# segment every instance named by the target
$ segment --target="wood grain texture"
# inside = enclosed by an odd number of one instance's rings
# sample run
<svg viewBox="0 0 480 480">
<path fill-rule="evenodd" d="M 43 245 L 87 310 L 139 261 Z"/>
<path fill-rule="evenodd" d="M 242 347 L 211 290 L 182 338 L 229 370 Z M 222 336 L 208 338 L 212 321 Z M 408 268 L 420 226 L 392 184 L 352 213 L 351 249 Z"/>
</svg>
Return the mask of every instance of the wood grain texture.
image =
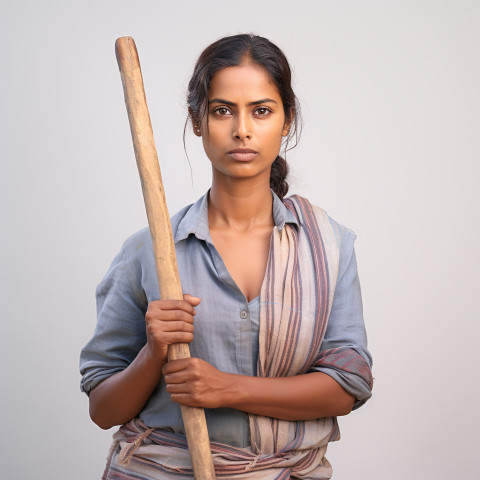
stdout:
<svg viewBox="0 0 480 480">
<path fill-rule="evenodd" d="M 158 281 L 161 299 L 183 299 L 176 258 L 175 248 L 162 180 L 144 88 L 142 75 L 136 46 L 132 37 L 121 37 L 116 40 L 115 49 L 121 76 L 137 164 L 140 176 L 153 247 Z M 204 410 L 181 405 L 181 410 L 194 471 L 194 475 L 197 480 L 213 480 L 215 476 Z M 188 344 L 176 344 L 170 346 L 168 356 L 169 360 L 191 357 Z"/>
</svg>

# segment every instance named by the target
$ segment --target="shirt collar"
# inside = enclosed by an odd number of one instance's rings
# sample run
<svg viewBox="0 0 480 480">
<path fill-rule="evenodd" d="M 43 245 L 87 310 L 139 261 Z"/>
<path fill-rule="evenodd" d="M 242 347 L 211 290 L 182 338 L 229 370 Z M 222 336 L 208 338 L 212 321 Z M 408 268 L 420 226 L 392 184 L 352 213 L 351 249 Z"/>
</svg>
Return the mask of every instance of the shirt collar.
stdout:
<svg viewBox="0 0 480 480">
<path fill-rule="evenodd" d="M 175 243 L 185 239 L 192 233 L 199 239 L 212 243 L 209 232 L 208 219 L 208 192 L 198 199 L 196 203 L 192 204 L 178 224 L 174 237 Z M 280 232 L 283 229 L 286 223 L 296 225 L 298 228 L 298 223 L 293 212 L 289 210 L 272 190 L 273 202 L 272 212 L 275 225 Z"/>
</svg>

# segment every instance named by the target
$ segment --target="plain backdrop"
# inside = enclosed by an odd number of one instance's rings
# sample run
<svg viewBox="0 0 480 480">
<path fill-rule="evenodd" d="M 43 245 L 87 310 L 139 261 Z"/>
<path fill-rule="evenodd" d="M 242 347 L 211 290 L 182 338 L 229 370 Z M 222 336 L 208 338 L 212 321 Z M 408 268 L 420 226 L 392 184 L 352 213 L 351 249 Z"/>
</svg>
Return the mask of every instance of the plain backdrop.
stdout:
<svg viewBox="0 0 480 480">
<path fill-rule="evenodd" d="M 340 420 L 342 440 L 330 446 L 327 456 L 334 466 L 334 480 L 478 479 L 479 384 L 478 361 L 480 262 L 479 247 L 480 5 L 477 1 L 453 0 L 351 1 L 124 1 L 0 1 L 1 314 L 0 477 L 11 479 L 99 479 L 114 430 L 103 432 L 89 420 L 87 397 L 79 391 L 78 355 L 96 323 L 94 290 L 126 237 L 147 224 L 114 49 L 116 37 L 133 35 L 138 47 L 170 212 L 196 200 L 209 187 L 210 167 L 199 140 L 188 130 L 185 138 L 192 171 L 183 150 L 186 87 L 196 59 L 204 47 L 223 35 L 250 31 L 265 36 L 283 48 L 293 68 L 295 89 L 303 107 L 304 129 L 299 146 L 289 153 L 292 189 L 324 208 L 333 218 L 354 230 L 369 344 L 374 359 L 375 395 L 363 408 Z"/>
</svg>

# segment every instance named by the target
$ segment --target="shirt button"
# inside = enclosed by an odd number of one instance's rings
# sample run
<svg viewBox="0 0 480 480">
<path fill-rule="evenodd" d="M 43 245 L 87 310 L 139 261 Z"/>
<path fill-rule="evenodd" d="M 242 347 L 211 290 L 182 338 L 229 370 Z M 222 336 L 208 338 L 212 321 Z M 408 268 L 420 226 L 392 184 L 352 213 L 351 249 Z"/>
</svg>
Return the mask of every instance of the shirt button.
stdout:
<svg viewBox="0 0 480 480">
<path fill-rule="evenodd" d="M 248 316 L 248 315 L 247 311 L 243 310 L 240 312 L 240 316 L 242 319 L 246 319 Z"/>
</svg>

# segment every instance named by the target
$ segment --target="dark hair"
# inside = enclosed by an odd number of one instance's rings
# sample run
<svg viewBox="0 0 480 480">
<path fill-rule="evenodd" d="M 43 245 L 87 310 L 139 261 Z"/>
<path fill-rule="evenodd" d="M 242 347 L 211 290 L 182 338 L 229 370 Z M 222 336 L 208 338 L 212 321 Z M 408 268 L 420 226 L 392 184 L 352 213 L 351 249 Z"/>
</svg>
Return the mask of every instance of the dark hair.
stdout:
<svg viewBox="0 0 480 480">
<path fill-rule="evenodd" d="M 274 44 L 264 37 L 251 34 L 240 34 L 222 38 L 209 45 L 201 54 L 195 65 L 194 71 L 188 86 L 187 103 L 190 112 L 185 127 L 189 118 L 195 126 L 199 125 L 208 112 L 208 92 L 211 79 L 216 72 L 223 68 L 240 65 L 247 60 L 260 66 L 266 70 L 281 96 L 286 119 L 290 121 L 289 132 L 284 144 L 284 152 L 296 146 L 300 134 L 301 122 L 299 105 L 291 85 L 291 69 L 283 52 Z M 286 178 L 289 170 L 285 158 L 278 155 L 272 165 L 270 180 L 270 186 L 282 200 L 289 188 Z M 292 147 L 286 148 L 293 137 L 295 137 L 295 143 Z"/>
</svg>

